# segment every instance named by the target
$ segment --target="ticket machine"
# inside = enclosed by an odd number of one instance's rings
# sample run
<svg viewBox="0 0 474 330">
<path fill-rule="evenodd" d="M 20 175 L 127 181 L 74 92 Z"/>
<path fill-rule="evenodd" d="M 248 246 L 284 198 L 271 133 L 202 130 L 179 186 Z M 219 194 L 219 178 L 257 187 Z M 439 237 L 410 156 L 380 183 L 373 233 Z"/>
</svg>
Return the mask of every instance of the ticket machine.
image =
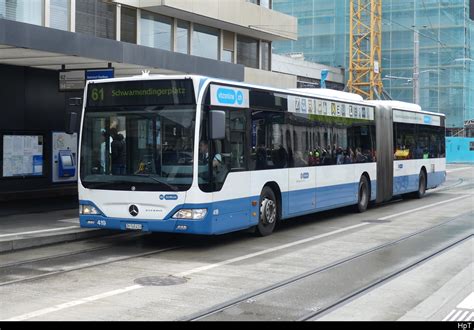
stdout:
<svg viewBox="0 0 474 330">
<path fill-rule="evenodd" d="M 67 178 L 74 177 L 76 173 L 76 167 L 75 158 L 71 150 L 60 150 L 58 156 L 58 174 L 59 178 Z"/>
<path fill-rule="evenodd" d="M 77 133 L 72 134 L 68 134 L 64 132 L 54 132 L 52 142 L 53 142 L 52 151 L 53 165 L 52 172 L 52 179 L 54 183 L 67 182 L 73 182 L 77 180 L 77 141 L 78 143 Z"/>
</svg>

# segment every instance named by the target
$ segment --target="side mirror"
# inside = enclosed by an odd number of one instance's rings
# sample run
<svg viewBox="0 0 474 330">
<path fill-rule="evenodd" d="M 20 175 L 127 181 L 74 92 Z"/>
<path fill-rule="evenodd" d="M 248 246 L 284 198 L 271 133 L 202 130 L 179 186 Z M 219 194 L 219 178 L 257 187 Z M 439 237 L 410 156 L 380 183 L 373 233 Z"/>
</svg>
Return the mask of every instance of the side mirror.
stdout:
<svg viewBox="0 0 474 330">
<path fill-rule="evenodd" d="M 77 117 L 78 117 L 76 112 L 70 112 L 69 115 L 66 131 L 67 134 L 72 134 L 76 131 L 77 123 Z"/>
<path fill-rule="evenodd" d="M 214 140 L 218 140 L 226 138 L 225 137 L 225 111 L 212 110 L 209 112 L 210 120 L 210 139 Z"/>
</svg>

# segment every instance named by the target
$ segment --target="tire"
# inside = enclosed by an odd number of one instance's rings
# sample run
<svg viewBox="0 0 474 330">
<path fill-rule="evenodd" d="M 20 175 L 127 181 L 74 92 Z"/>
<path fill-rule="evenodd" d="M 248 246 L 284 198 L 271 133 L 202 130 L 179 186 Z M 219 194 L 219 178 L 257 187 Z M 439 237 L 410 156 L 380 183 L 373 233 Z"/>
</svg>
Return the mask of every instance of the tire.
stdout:
<svg viewBox="0 0 474 330">
<path fill-rule="evenodd" d="M 416 191 L 413 195 L 414 198 L 419 199 L 423 198 L 426 192 L 427 182 L 427 180 L 426 175 L 424 170 L 421 170 L 419 176 L 419 184 L 418 191 Z"/>
<path fill-rule="evenodd" d="M 267 186 L 263 188 L 260 198 L 260 203 L 259 222 L 255 228 L 255 234 L 260 237 L 268 236 L 268 235 L 272 234 L 274 230 L 279 219 L 279 209 L 277 200 L 274 191 L 269 187 Z"/>
<path fill-rule="evenodd" d="M 360 213 L 362 213 L 366 211 L 368 207 L 370 200 L 370 194 L 369 183 L 367 177 L 363 175 L 360 180 L 358 187 L 358 202 L 356 206 L 356 211 Z"/>
</svg>

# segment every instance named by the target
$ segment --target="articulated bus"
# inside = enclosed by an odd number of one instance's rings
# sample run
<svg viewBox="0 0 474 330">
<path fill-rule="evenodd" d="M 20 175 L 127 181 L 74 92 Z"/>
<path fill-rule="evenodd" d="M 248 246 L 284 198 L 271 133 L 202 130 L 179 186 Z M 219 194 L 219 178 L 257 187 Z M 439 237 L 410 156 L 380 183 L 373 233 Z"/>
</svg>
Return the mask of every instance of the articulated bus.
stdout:
<svg viewBox="0 0 474 330">
<path fill-rule="evenodd" d="M 320 211 L 353 205 L 356 212 L 364 212 L 369 205 L 389 201 L 395 194 L 422 198 L 427 189 L 434 188 L 445 181 L 445 118 L 443 114 L 425 112 L 417 105 L 392 101 L 365 101 L 358 95 L 328 90 L 314 89 L 282 90 L 198 76 L 145 76 L 91 81 L 87 83 L 81 124 L 79 178 L 80 222 L 82 227 L 214 235 L 252 228 L 257 235 L 270 235 L 279 221 Z"/>
</svg>

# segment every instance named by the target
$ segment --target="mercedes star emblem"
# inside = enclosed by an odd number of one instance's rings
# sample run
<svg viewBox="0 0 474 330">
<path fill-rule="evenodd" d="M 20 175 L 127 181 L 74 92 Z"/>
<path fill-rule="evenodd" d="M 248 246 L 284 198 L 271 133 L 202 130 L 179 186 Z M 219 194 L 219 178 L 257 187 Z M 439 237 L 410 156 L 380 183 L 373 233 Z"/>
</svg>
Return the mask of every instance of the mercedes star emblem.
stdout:
<svg viewBox="0 0 474 330">
<path fill-rule="evenodd" d="M 136 217 L 139 213 L 139 210 L 137 206 L 135 205 L 131 205 L 129 208 L 129 212 L 132 216 Z"/>
</svg>

